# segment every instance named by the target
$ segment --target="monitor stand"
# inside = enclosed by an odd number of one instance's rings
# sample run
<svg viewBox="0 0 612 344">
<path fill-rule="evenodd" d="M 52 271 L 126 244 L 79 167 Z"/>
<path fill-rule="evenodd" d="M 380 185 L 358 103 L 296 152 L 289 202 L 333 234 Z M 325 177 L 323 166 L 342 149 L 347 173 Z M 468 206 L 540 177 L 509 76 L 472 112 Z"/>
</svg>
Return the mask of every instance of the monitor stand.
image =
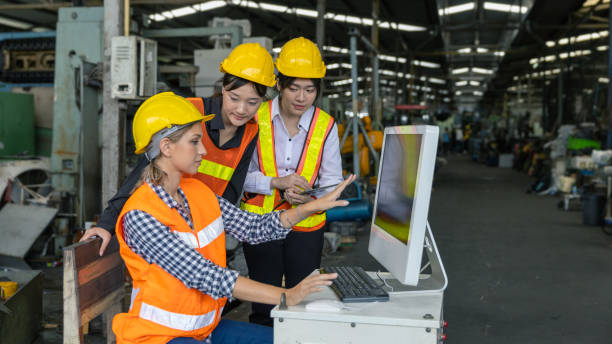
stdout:
<svg viewBox="0 0 612 344">
<path fill-rule="evenodd" d="M 427 255 L 429 261 L 425 267 L 428 265 L 431 267 L 431 274 L 421 274 L 417 286 L 408 286 L 401 283 L 388 272 L 375 274 L 372 279 L 379 280 L 384 280 L 385 285 L 383 288 L 391 294 L 408 294 L 412 293 L 416 294 L 441 292 L 445 290 L 448 282 L 446 273 L 429 224 L 427 221 L 424 243 L 424 249 Z"/>
</svg>

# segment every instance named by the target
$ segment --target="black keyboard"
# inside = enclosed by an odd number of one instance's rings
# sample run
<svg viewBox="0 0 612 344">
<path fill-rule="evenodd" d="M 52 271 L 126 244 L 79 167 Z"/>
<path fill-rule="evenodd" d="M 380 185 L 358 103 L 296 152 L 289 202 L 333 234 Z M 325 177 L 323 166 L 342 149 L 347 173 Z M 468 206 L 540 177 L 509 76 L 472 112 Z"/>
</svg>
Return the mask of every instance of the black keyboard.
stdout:
<svg viewBox="0 0 612 344">
<path fill-rule="evenodd" d="M 359 302 L 382 301 L 389 301 L 388 293 L 379 285 L 383 282 L 376 283 L 361 267 L 355 266 L 340 266 L 338 267 L 328 267 L 320 268 L 320 273 L 337 273 L 338 277 L 332 283 L 331 288 L 343 302 Z"/>
</svg>

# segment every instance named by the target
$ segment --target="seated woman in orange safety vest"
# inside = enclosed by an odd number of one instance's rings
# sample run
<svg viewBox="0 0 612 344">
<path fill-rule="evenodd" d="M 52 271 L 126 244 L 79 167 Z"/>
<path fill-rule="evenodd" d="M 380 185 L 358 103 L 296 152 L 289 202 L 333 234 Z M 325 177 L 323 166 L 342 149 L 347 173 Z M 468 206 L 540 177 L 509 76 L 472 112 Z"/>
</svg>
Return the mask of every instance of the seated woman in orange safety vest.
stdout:
<svg viewBox="0 0 612 344">
<path fill-rule="evenodd" d="M 258 111 L 259 136 L 258 147 L 254 155 L 245 183 L 245 198 L 240 208 L 256 213 L 263 214 L 278 210 L 286 209 L 311 202 L 313 197 L 301 194 L 302 190 L 309 190 L 316 186 L 329 186 L 343 181 L 337 128 L 332 117 L 313 105 L 319 93 L 321 81 L 327 71 L 319 50 L 310 40 L 301 37 L 289 41 L 283 46 L 276 61 L 279 96 L 263 104 Z M 250 278 L 261 282 L 280 286 L 284 275 L 286 287 L 293 287 L 320 265 L 323 242 L 324 225 L 326 220 L 325 212 L 310 216 L 294 226 L 294 230 L 285 239 L 256 245 L 243 245 Z M 250 322 L 273 325 L 269 313 L 272 306 L 253 303 Z M 321 197 L 332 189 L 316 191 L 314 196 Z"/>
<path fill-rule="evenodd" d="M 215 115 L 203 116 L 191 102 L 170 92 L 155 95 L 144 102 L 135 114 L 133 128 L 136 153 L 145 155 L 150 163 L 144 170 L 137 187 L 124 206 L 117 221 L 116 230 L 121 255 L 133 280 L 133 287 L 129 312 L 115 315 L 112 326 L 119 344 L 206 343 L 272 343 L 272 329 L 263 326 L 221 319 L 222 310 L 229 297 L 271 304 L 279 304 L 284 296 L 288 305 L 296 305 L 307 295 L 330 283 L 336 274 L 325 274 L 309 276 L 294 287 L 286 289 L 257 282 L 241 276 L 226 267 L 225 232 L 232 234 L 240 240 L 255 243 L 284 238 L 295 224 L 311 214 L 348 203 L 337 198 L 347 184 L 353 181 L 354 177 L 349 178 L 328 195 L 317 200 L 280 213 L 254 214 L 241 210 L 215 193 L 198 179 L 181 177 L 196 172 L 207 153 L 202 141 L 203 130 L 200 122 L 208 120 Z"/>
<path fill-rule="evenodd" d="M 257 143 L 258 126 L 253 119 L 265 96 L 267 88 L 275 85 L 274 66 L 271 55 L 259 43 L 245 43 L 236 47 L 220 65 L 220 71 L 224 73 L 222 84 L 222 95 L 208 98 L 188 98 L 204 114 L 218 114 L 210 121 L 205 123 L 202 141 L 208 153 L 194 177 L 202 181 L 217 194 L 234 204 L 238 204 L 251 158 Z M 149 164 L 146 159 L 141 158 L 118 192 L 109 202 L 96 227 L 87 230 L 82 239 L 82 241 L 96 234 L 103 239 L 100 251 L 101 255 L 108 244 L 118 216 L 145 167 Z"/>
</svg>

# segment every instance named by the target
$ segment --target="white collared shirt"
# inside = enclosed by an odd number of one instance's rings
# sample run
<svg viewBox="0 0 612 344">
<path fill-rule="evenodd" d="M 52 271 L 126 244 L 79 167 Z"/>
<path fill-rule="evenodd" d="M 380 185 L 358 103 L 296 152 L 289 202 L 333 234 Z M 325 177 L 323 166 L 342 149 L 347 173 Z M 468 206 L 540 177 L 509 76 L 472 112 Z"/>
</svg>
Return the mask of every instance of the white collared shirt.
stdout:
<svg viewBox="0 0 612 344">
<path fill-rule="evenodd" d="M 298 124 L 298 133 L 291 138 L 279 111 L 279 100 L 278 96 L 273 99 L 271 110 L 274 133 L 274 139 L 276 163 L 279 177 L 286 176 L 296 172 L 315 109 L 314 105 L 307 109 L 301 117 Z M 324 144 L 323 152 L 318 177 L 314 184 L 315 187 L 337 184 L 343 181 L 340 151 L 337 126 L 335 122 Z M 244 191 L 249 192 L 269 195 L 273 192 L 270 183 L 272 177 L 266 176 L 260 171 L 258 153 L 255 149 L 249 168 L 245 182 Z M 318 198 L 332 191 L 333 187 L 319 191 L 314 195 Z"/>
</svg>

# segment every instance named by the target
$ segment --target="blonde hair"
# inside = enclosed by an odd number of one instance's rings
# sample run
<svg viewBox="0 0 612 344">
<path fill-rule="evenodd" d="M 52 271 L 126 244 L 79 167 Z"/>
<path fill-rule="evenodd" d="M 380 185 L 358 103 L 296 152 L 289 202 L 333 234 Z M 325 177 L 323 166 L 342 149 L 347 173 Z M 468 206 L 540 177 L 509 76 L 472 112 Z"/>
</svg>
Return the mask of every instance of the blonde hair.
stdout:
<svg viewBox="0 0 612 344">
<path fill-rule="evenodd" d="M 154 185 L 160 185 L 163 180 L 167 175 L 156 163 L 161 156 L 161 154 L 156 157 L 146 166 L 141 175 L 132 192 L 135 190 L 146 181 L 150 182 Z M 195 124 L 201 125 L 201 122 L 197 122 L 193 124 L 180 129 L 166 137 L 170 142 L 175 143 Z"/>
</svg>

